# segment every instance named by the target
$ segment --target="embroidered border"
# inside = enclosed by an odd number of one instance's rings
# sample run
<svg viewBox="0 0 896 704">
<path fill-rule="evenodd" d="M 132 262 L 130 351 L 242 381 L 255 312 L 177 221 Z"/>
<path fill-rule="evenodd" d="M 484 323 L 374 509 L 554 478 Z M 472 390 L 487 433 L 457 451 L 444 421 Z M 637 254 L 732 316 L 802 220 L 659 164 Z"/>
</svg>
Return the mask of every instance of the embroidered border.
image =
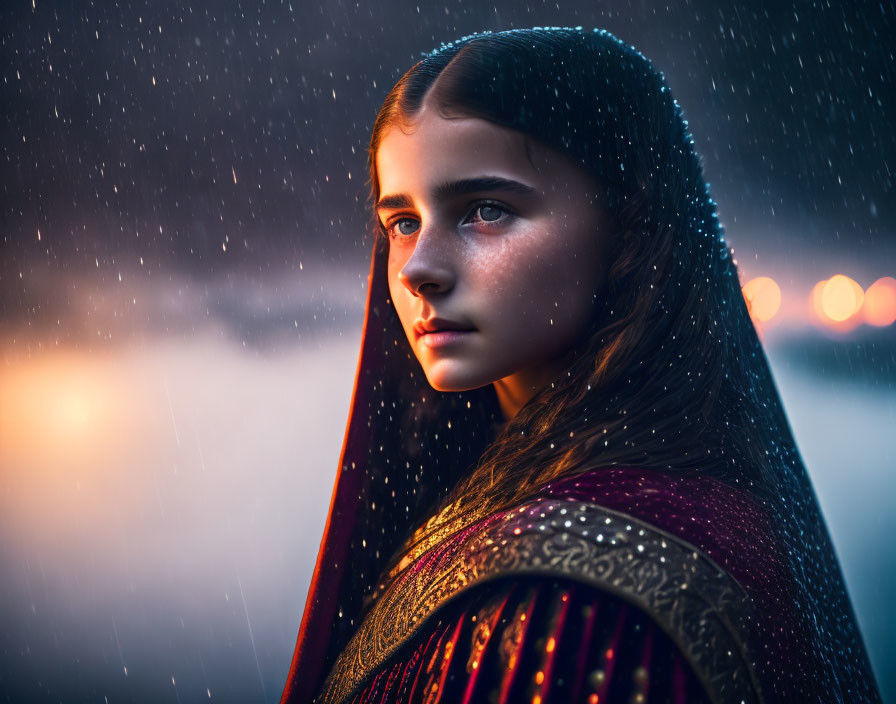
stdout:
<svg viewBox="0 0 896 704">
<path fill-rule="evenodd" d="M 763 702 L 753 665 L 754 660 L 749 643 L 757 620 L 754 604 L 740 585 L 701 551 L 678 538 L 624 514 L 589 503 L 540 497 L 512 511 L 494 515 L 448 538 L 407 567 L 377 601 L 336 662 L 317 701 L 323 704 L 342 702 L 415 633 L 434 612 L 468 588 L 493 579 L 515 575 L 541 575 L 573 578 L 618 596 L 647 612 L 682 650 L 714 702 Z"/>
</svg>

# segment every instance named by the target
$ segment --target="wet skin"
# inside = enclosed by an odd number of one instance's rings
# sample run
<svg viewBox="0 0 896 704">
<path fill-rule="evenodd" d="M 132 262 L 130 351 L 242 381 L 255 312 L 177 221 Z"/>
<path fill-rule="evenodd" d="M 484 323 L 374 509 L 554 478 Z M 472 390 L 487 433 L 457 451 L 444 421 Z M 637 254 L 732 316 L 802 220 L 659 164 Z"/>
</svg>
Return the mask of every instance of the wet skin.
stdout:
<svg viewBox="0 0 896 704">
<path fill-rule="evenodd" d="M 395 125 L 386 132 L 376 154 L 380 193 L 378 215 L 389 236 L 388 277 L 390 295 L 411 346 L 432 388 L 443 391 L 463 391 L 494 383 L 505 419 L 511 418 L 540 389 L 562 371 L 557 362 L 581 336 L 602 293 L 607 271 L 606 254 L 611 225 L 600 205 L 600 186 L 568 157 L 517 132 L 477 118 L 444 118 L 434 105 L 426 103 L 409 126 Z M 473 331 L 421 335 L 415 324 L 437 317 L 449 320 Z M 516 184 L 466 182 L 475 179 L 503 179 Z"/>
</svg>

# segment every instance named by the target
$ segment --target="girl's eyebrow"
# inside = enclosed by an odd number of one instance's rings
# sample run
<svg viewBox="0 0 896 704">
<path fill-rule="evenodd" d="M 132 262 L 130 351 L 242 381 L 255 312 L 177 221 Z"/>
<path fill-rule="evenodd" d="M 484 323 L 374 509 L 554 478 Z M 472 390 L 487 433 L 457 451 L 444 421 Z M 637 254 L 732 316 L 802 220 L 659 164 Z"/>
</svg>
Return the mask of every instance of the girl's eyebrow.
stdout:
<svg viewBox="0 0 896 704">
<path fill-rule="evenodd" d="M 497 191 L 515 193 L 519 195 L 530 197 L 537 195 L 536 189 L 530 186 L 514 180 L 496 176 L 483 176 L 442 183 L 434 187 L 433 194 L 435 200 L 445 199 L 450 197 L 484 191 Z M 376 212 L 385 209 L 395 209 L 412 207 L 413 201 L 409 195 L 403 193 L 384 196 L 380 198 L 375 207 Z"/>
</svg>

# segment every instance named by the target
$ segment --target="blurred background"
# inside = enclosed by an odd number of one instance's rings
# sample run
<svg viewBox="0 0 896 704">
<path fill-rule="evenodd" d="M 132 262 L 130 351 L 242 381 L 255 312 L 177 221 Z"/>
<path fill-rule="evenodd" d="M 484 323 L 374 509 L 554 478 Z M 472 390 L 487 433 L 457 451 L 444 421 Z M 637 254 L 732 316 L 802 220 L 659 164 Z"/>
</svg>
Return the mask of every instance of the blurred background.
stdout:
<svg viewBox="0 0 896 704">
<path fill-rule="evenodd" d="M 641 50 L 664 72 L 688 119 L 785 405 L 828 522 L 885 699 L 896 701 L 896 678 L 887 653 L 896 649 L 896 557 L 890 537 L 896 527 L 896 241 L 893 13 L 890 3 L 734 3 L 721 9 L 708 0 L 674 3 L 581 0 L 415 3 L 277 0 L 255 3 L 82 3 L 16 0 L 0 9 L 0 612 L 0 702 L 276 702 L 285 681 L 332 488 L 357 363 L 370 244 L 366 229 L 366 147 L 375 115 L 388 89 L 425 51 L 474 31 L 553 25 L 606 28 Z"/>
</svg>

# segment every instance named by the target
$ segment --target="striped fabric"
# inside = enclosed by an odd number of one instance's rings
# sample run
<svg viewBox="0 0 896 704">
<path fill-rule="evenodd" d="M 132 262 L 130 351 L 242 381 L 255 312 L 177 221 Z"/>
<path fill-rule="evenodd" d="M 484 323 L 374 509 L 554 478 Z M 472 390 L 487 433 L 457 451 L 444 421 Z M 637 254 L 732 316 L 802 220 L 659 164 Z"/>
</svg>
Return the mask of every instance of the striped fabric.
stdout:
<svg viewBox="0 0 896 704">
<path fill-rule="evenodd" d="M 640 610 L 607 593 L 580 583 L 544 577 L 503 579 L 471 589 L 441 610 L 349 699 L 353 704 L 419 703 L 468 704 L 642 704 L 699 704 L 710 701 L 687 662 L 666 635 Z"/>
</svg>

